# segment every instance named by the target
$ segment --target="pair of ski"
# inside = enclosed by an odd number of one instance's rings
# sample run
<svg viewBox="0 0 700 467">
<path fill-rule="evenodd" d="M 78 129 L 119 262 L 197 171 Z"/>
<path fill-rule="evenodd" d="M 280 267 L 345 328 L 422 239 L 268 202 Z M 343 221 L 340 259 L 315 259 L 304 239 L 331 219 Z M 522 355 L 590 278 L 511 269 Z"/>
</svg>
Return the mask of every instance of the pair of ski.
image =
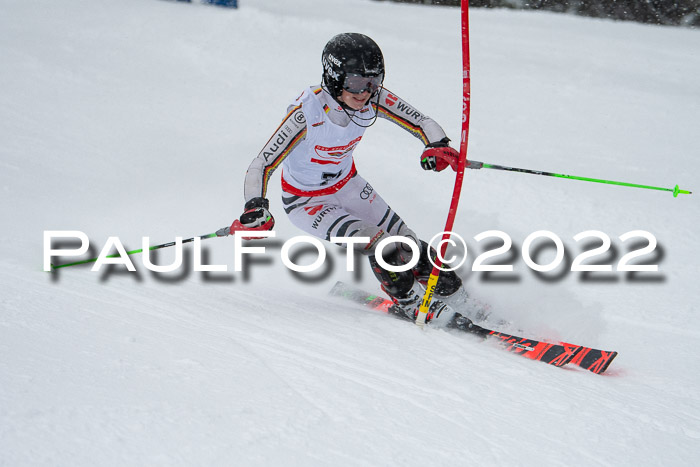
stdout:
<svg viewBox="0 0 700 467">
<path fill-rule="evenodd" d="M 539 361 L 559 367 L 571 363 L 579 366 L 596 374 L 603 374 L 617 355 L 616 351 L 606 351 L 563 342 L 551 343 L 521 337 L 488 329 L 475 324 L 469 319 L 457 313 L 448 327 L 479 336 L 485 339 L 496 339 L 506 350 L 530 359 Z M 330 295 L 345 298 L 369 308 L 408 320 L 410 319 L 389 299 L 368 293 L 338 281 L 331 290 Z"/>
</svg>

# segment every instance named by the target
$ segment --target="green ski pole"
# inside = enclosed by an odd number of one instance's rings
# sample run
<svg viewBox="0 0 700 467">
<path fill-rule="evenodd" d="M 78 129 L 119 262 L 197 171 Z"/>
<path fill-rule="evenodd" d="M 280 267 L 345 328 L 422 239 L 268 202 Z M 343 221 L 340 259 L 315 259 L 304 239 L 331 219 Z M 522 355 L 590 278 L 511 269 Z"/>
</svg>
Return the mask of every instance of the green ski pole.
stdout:
<svg viewBox="0 0 700 467">
<path fill-rule="evenodd" d="M 679 194 L 692 194 L 692 191 L 683 190 L 677 185 L 673 188 L 668 188 L 646 185 L 592 178 L 541 171 L 519 168 L 510 167 L 476 161 L 467 161 L 467 168 L 474 169 L 479 169 L 484 168 L 507 171 L 539 175 L 583 181 L 607 184 L 630 187 L 672 192 L 675 198 Z"/>
<path fill-rule="evenodd" d="M 225 227 L 212 233 L 182 240 L 182 244 L 193 242 L 195 238 L 204 239 L 229 235 L 229 227 Z M 52 270 L 72 266 L 96 262 L 98 258 L 93 258 L 70 263 L 58 265 L 51 264 Z M 150 251 L 170 247 L 176 245 L 176 242 L 170 242 L 152 246 L 147 249 Z M 137 249 L 135 250 L 127 251 L 126 254 L 129 255 L 141 253 L 145 250 L 141 249 Z M 105 257 L 109 258 L 115 258 L 121 256 L 118 254 L 110 255 Z"/>
</svg>

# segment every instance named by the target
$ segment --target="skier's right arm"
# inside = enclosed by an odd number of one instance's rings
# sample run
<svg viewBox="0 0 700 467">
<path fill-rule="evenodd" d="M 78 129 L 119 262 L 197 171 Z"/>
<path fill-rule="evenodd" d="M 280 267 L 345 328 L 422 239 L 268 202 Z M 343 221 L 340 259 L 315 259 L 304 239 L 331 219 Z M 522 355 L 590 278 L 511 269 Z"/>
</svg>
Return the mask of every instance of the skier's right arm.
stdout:
<svg viewBox="0 0 700 467">
<path fill-rule="evenodd" d="M 274 219 L 270 224 L 269 220 L 273 218 L 269 211 L 269 202 L 266 196 L 267 188 L 269 180 L 276 169 L 306 135 L 306 126 L 305 117 L 301 109 L 301 105 L 290 107 L 287 115 L 272 136 L 249 166 L 246 175 L 244 185 L 244 195 L 245 201 L 244 212 L 240 217 L 240 223 L 247 228 L 254 228 L 274 224 Z"/>
<path fill-rule="evenodd" d="M 383 88 L 375 106 L 378 116 L 389 120 L 408 131 L 423 142 L 425 148 L 421 156 L 421 165 L 424 170 L 442 171 L 448 166 L 457 171 L 459 153 L 449 146 L 450 139 L 446 135 L 443 129 L 436 121 L 418 111 L 402 99 L 385 88 Z"/>
</svg>

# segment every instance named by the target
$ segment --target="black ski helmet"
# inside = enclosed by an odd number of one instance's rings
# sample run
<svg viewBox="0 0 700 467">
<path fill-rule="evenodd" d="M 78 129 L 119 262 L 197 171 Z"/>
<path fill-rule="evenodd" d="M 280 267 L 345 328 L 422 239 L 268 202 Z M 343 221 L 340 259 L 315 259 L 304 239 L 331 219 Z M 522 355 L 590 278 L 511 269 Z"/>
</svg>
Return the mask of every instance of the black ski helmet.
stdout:
<svg viewBox="0 0 700 467">
<path fill-rule="evenodd" d="M 380 86 L 383 80 L 385 71 L 383 55 L 380 48 L 372 39 L 365 35 L 357 33 L 343 33 L 335 36 L 325 45 L 322 55 L 323 75 L 323 84 L 331 95 L 336 99 L 342 92 L 345 85 L 346 77 L 351 74 L 360 75 L 366 77 L 377 77 Z"/>
</svg>

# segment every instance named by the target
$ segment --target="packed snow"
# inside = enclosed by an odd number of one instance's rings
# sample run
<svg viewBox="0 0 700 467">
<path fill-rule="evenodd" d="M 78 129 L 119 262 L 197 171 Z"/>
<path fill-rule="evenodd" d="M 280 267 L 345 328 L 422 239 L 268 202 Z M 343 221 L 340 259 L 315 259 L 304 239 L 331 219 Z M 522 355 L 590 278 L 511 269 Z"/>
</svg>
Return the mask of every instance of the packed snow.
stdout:
<svg viewBox="0 0 700 467">
<path fill-rule="evenodd" d="M 116 236 L 128 250 L 140 248 L 143 236 L 156 244 L 210 233 L 231 223 L 242 212 L 245 169 L 284 117 L 287 105 L 306 87 L 320 82 L 322 46 L 337 32 L 365 32 L 383 48 L 387 69 L 386 86 L 440 123 L 455 142 L 460 139 L 462 87 L 459 9 L 358 0 L 242 0 L 238 10 L 157 0 L 0 0 L 0 184 L 2 188 L 0 252 L 0 465 L 694 465 L 700 453 L 699 277 L 700 246 L 698 194 L 688 195 L 481 169 L 467 171 L 454 230 L 468 242 L 468 260 L 459 271 L 469 292 L 528 337 L 574 342 L 620 352 L 607 373 L 599 376 L 572 366 L 557 368 L 515 356 L 469 335 L 413 325 L 326 295 L 338 279 L 379 294 L 379 287 L 364 260 L 348 273 L 343 251 L 329 244 L 326 264 L 318 272 L 293 274 L 281 261 L 281 246 L 301 233 L 284 216 L 277 173 L 268 193 L 276 219 L 275 238 L 245 244 L 267 248 L 236 272 L 233 237 L 202 240 L 203 264 L 226 266 L 227 272 L 195 272 L 192 243 L 183 247 L 185 263 L 173 273 L 151 273 L 134 254 L 135 273 L 115 264 L 93 272 L 90 265 L 43 272 L 44 231 L 83 231 L 90 239 L 89 258 Z M 471 10 L 472 101 L 469 158 L 488 163 L 687 190 L 699 190 L 700 31 L 510 10 Z M 423 172 L 419 166 L 420 141 L 382 119 L 369 129 L 354 156 L 359 170 L 414 230 L 427 240 L 444 228 L 455 175 Z M 522 258 L 523 242 L 541 229 L 557 235 L 565 245 L 565 261 L 552 272 L 536 273 Z M 513 272 L 485 273 L 470 270 L 477 255 L 501 245 L 496 237 L 478 242 L 473 237 L 490 230 L 504 231 L 514 242 L 509 252 L 486 262 L 512 264 Z M 573 258 L 602 244 L 593 237 L 576 242 L 575 235 L 593 229 L 610 237 L 612 248 L 587 263 L 612 264 L 612 272 L 570 272 Z M 659 244 L 630 264 L 658 264 L 658 272 L 625 273 L 614 270 L 624 254 L 648 244 L 641 237 L 623 242 L 619 236 L 638 229 L 651 233 Z M 551 240 L 529 249 L 539 265 L 555 258 Z M 175 260 L 175 247 L 149 255 L 160 265 Z M 311 263 L 316 254 L 300 251 L 296 261 Z"/>
</svg>

